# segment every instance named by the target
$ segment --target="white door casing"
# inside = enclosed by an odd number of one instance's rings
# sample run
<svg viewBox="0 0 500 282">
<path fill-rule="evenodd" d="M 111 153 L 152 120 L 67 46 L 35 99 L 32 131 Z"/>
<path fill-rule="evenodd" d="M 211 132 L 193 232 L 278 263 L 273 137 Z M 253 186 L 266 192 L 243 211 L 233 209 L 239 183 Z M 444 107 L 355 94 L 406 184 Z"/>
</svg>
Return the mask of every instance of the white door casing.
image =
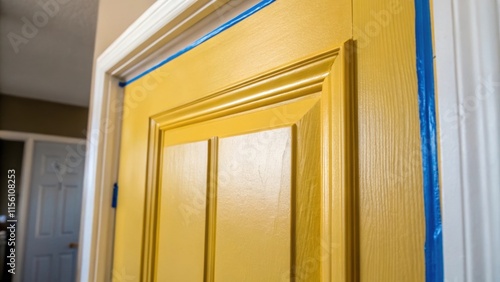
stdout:
<svg viewBox="0 0 500 282">
<path fill-rule="evenodd" d="M 434 28 L 435 43 L 438 115 L 440 138 L 440 167 L 442 194 L 443 240 L 445 281 L 453 282 L 470 281 L 500 281 L 500 112 L 500 0 L 463 1 L 459 0 L 434 0 Z"/>
</svg>

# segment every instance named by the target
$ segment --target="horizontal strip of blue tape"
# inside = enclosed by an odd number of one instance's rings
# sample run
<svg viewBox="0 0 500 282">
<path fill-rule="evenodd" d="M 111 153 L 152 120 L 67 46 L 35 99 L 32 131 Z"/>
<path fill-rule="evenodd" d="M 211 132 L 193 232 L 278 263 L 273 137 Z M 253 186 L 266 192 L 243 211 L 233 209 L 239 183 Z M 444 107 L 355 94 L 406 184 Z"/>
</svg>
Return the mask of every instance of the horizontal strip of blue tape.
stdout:
<svg viewBox="0 0 500 282">
<path fill-rule="evenodd" d="M 200 38 L 183 49 L 170 56 L 164 60 L 138 75 L 127 81 L 118 82 L 120 87 L 124 87 L 130 84 L 160 67 L 180 56 L 185 53 L 191 50 L 210 39 L 226 30 L 257 12 L 275 1 L 276 0 L 263 0 L 224 24 Z"/>
<path fill-rule="evenodd" d="M 431 13 L 429 0 L 415 0 L 415 8 L 416 20 L 415 24 L 416 32 L 417 70 L 420 122 L 424 191 L 424 198 L 426 229 L 425 250 L 426 282 L 442 282 L 444 278 L 442 230 L 440 200 L 438 157 L 436 126 L 435 95 L 434 82 L 434 69 L 433 59 Z"/>
</svg>

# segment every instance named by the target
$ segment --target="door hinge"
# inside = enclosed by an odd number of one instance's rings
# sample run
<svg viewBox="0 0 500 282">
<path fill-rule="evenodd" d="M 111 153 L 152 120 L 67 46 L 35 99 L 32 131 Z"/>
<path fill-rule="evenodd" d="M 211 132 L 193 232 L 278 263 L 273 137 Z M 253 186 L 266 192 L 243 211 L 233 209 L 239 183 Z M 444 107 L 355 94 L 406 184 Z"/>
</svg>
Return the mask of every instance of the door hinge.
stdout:
<svg viewBox="0 0 500 282">
<path fill-rule="evenodd" d="M 112 208 L 116 208 L 117 206 L 118 189 L 118 185 L 116 182 L 113 187 L 112 204 L 111 202 Z"/>
</svg>

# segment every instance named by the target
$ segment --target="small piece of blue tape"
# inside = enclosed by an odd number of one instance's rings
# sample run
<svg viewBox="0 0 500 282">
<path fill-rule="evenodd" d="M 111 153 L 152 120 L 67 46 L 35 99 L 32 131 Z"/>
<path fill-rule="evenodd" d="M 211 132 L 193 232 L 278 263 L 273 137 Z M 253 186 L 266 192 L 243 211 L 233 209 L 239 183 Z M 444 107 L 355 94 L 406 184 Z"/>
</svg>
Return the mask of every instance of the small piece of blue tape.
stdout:
<svg viewBox="0 0 500 282">
<path fill-rule="evenodd" d="M 435 101 L 433 52 L 432 45 L 432 36 L 431 13 L 429 0 L 415 0 L 415 10 L 416 20 L 415 24 L 416 32 L 416 56 L 418 84 L 418 92 L 422 156 L 423 170 L 425 217 L 426 225 L 425 254 L 426 278 L 426 282 L 440 282 L 444 280 L 443 260 L 442 233 L 438 161 Z"/>
<path fill-rule="evenodd" d="M 116 208 L 117 206 L 118 189 L 118 185 L 116 182 L 113 187 L 112 204 L 112 208 Z"/>
<path fill-rule="evenodd" d="M 119 82 L 119 87 L 124 87 L 139 79 L 178 57 L 210 39 L 245 19 L 272 3 L 276 0 L 263 0 L 237 16 L 219 27 L 200 38 L 183 49 L 170 56 L 164 60 L 138 75 L 127 81 Z"/>
</svg>

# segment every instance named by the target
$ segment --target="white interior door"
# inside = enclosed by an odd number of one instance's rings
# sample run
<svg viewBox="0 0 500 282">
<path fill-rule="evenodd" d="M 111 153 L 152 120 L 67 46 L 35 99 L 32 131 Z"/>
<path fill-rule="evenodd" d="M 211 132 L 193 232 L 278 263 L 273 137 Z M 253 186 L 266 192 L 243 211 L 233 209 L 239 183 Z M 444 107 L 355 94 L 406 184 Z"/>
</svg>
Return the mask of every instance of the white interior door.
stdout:
<svg viewBox="0 0 500 282">
<path fill-rule="evenodd" d="M 78 153 L 77 146 L 62 143 L 36 142 L 34 151 L 32 175 L 29 196 L 29 214 L 23 272 L 23 282 L 68 282 L 75 281 L 78 242 L 80 221 L 84 160 L 83 155 Z"/>
</svg>

